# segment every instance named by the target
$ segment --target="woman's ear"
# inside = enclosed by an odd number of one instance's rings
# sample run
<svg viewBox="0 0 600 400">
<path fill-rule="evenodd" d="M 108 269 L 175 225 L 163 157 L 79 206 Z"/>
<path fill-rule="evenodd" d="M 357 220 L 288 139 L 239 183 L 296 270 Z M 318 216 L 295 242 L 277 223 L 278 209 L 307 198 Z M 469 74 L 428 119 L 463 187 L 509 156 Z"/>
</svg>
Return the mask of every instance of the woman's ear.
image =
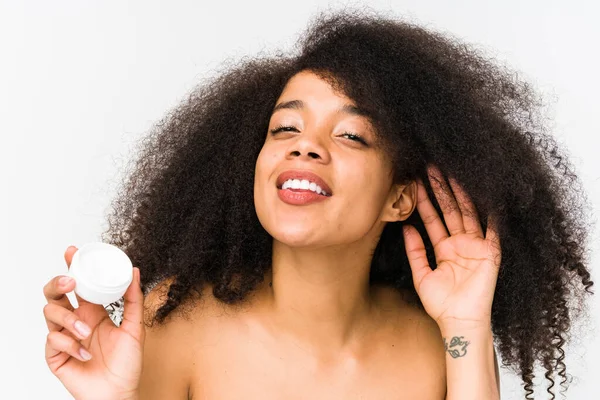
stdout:
<svg viewBox="0 0 600 400">
<path fill-rule="evenodd" d="M 394 222 L 406 220 L 413 212 L 416 207 L 417 201 L 417 184 L 415 180 L 406 185 L 393 185 L 383 210 L 381 220 L 385 222 Z"/>
</svg>

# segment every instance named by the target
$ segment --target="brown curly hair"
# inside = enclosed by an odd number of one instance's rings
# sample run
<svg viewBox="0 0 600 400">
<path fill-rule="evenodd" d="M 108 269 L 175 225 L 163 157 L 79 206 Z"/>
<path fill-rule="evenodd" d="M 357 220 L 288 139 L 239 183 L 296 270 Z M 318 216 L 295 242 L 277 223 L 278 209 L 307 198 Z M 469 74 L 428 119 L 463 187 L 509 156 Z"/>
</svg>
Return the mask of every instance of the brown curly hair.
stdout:
<svg viewBox="0 0 600 400">
<path fill-rule="evenodd" d="M 125 177 L 108 219 L 109 226 L 102 239 L 123 249 L 140 269 L 144 294 L 161 279 L 172 278 L 164 303 L 154 312 L 153 322 L 162 323 L 173 310 L 195 305 L 191 293 L 200 294 L 205 283 L 211 283 L 216 298 L 229 304 L 239 304 L 262 280 L 271 263 L 272 239 L 258 221 L 253 202 L 254 165 L 265 138 L 272 110 L 288 79 L 304 69 L 315 72 L 365 111 L 394 161 L 395 182 L 404 183 L 421 177 L 440 216 L 441 211 L 429 186 L 425 166 L 434 162 L 445 174 L 454 176 L 470 195 L 485 225 L 488 214 L 496 214 L 502 250 L 502 261 L 492 308 L 492 331 L 504 365 L 521 374 L 527 399 L 533 395 L 534 363 L 542 363 L 552 399 L 555 373 L 566 390 L 567 376 L 563 349 L 575 311 L 585 309 L 584 297 L 593 284 L 585 262 L 588 230 L 585 193 L 565 154 L 547 132 L 539 112 L 541 102 L 530 86 L 505 67 L 498 66 L 477 50 L 453 38 L 390 17 L 358 11 L 316 15 L 289 56 L 279 52 L 242 60 L 197 88 L 140 142 L 133 170 Z M 418 213 L 413 213 L 407 221 L 387 223 L 372 259 L 370 280 L 397 288 L 414 289 L 402 233 L 403 224 L 415 225 L 424 239 L 431 267 L 436 265 L 432 247 Z"/>
</svg>

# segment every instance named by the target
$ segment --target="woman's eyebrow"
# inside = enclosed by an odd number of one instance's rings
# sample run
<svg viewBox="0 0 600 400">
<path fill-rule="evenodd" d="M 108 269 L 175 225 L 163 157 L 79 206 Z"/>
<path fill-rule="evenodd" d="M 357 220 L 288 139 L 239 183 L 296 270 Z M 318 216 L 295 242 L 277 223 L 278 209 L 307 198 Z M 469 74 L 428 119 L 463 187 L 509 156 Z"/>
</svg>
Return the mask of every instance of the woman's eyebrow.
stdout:
<svg viewBox="0 0 600 400">
<path fill-rule="evenodd" d="M 277 104 L 273 109 L 272 113 L 282 109 L 293 109 L 300 110 L 304 108 L 304 102 L 301 100 L 292 100 Z M 343 113 L 355 116 L 367 117 L 367 115 L 364 111 L 353 105 L 349 104 L 345 104 L 337 110 L 337 113 Z"/>
</svg>

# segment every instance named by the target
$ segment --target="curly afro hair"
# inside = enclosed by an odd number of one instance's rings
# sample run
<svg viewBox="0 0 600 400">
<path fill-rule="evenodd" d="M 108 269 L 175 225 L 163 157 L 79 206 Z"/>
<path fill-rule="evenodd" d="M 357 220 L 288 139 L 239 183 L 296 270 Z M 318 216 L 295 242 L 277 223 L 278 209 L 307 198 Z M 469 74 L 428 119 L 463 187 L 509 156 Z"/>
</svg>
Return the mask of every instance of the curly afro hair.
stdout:
<svg viewBox="0 0 600 400">
<path fill-rule="evenodd" d="M 239 61 L 192 91 L 189 97 L 172 111 L 140 142 L 132 170 L 127 174 L 112 205 L 102 240 L 122 248 L 141 270 L 142 286 L 145 295 L 160 281 L 169 278 L 168 293 L 152 315 L 152 321 L 161 324 L 172 311 L 193 308 L 206 283 L 212 284 L 214 297 L 227 304 L 240 304 L 263 279 L 271 265 L 272 239 L 258 221 L 253 202 L 254 167 L 267 133 L 271 112 L 288 79 L 302 70 L 311 70 L 355 102 L 366 113 L 394 162 L 395 183 L 422 179 L 440 216 L 441 211 L 428 183 L 425 165 L 435 163 L 445 175 L 454 177 L 470 195 L 484 225 L 488 215 L 496 214 L 503 256 L 492 308 L 492 332 L 504 365 L 521 374 L 527 399 L 533 396 L 534 363 L 539 362 L 549 383 L 547 391 L 553 396 L 554 376 L 565 390 L 568 384 L 563 350 L 575 311 L 582 311 L 593 284 L 587 265 L 586 195 L 564 152 L 548 132 L 539 111 L 541 102 L 532 89 L 508 69 L 493 62 L 476 49 L 448 36 L 382 15 L 347 10 L 316 15 L 290 55 L 279 53 Z M 416 226 L 425 242 L 430 265 L 436 267 L 433 249 L 418 213 L 413 213 L 406 222 L 387 223 L 372 259 L 370 281 L 415 291 L 403 241 L 402 224 Z"/>
</svg>

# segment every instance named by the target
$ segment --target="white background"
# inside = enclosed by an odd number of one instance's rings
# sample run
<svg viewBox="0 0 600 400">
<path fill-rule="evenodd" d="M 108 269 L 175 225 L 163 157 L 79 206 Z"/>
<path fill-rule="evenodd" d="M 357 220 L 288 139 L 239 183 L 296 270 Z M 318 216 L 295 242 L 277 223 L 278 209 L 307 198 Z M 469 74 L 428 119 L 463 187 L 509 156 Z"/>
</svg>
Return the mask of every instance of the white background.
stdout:
<svg viewBox="0 0 600 400">
<path fill-rule="evenodd" d="M 44 302 L 42 287 L 51 278 L 66 271 L 63 254 L 67 247 L 97 240 L 105 227 L 105 214 L 132 144 L 225 59 L 257 54 L 258 50 L 288 49 L 313 14 L 328 5 L 323 1 L 161 1 L 32 1 L 8 2 L 0 0 L 0 96 L 1 256 L 3 317 L 0 323 L 0 399 L 67 399 L 71 398 L 44 362 L 44 345 L 47 332 L 42 313 Z M 594 222 L 600 206 L 600 162 L 598 157 L 600 93 L 599 65 L 600 7 L 593 2 L 536 0 L 473 1 L 371 1 L 376 10 L 388 10 L 434 29 L 446 31 L 486 48 L 490 54 L 518 70 L 546 96 L 555 136 L 568 148 L 594 209 Z M 567 367 L 575 378 L 568 393 L 568 399 L 599 399 L 600 349 L 598 328 L 600 305 L 597 294 L 592 302 L 592 319 L 572 331 L 577 340 L 567 349 Z M 523 398 L 519 378 L 504 369 L 501 376 L 503 399 Z M 598 278 L 598 232 L 592 232 L 591 265 L 596 282 Z"/>
</svg>

